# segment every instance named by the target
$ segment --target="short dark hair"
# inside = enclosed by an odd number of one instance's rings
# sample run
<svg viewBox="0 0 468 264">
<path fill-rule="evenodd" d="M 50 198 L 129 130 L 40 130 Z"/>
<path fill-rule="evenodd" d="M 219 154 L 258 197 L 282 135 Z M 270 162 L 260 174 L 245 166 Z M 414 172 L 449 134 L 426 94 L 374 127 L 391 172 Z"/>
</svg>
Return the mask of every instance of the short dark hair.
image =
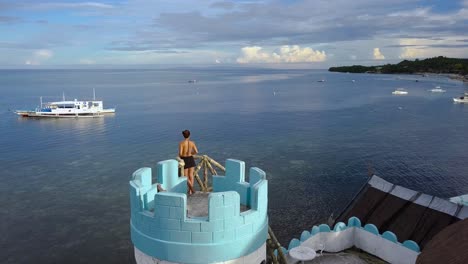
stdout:
<svg viewBox="0 0 468 264">
<path fill-rule="evenodd" d="M 182 132 L 182 133 L 184 137 L 185 138 L 189 138 L 190 136 L 190 131 L 189 130 L 185 130 L 183 131 Z"/>
</svg>

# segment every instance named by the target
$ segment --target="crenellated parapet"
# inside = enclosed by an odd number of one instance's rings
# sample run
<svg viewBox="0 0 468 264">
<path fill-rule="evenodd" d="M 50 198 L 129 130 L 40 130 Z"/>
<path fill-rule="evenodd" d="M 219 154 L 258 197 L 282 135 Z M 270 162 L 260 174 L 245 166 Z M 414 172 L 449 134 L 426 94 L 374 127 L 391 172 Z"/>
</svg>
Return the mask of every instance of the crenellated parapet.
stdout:
<svg viewBox="0 0 468 264">
<path fill-rule="evenodd" d="M 245 163 L 237 160 L 226 160 L 226 176 L 213 176 L 213 192 L 208 195 L 208 216 L 190 218 L 187 214 L 187 191 L 186 178 L 177 176 L 178 163 L 174 160 L 168 160 L 157 163 L 157 182 L 153 183 L 151 168 L 142 168 L 134 172 L 130 184 L 131 224 L 131 237 L 137 251 L 156 259 L 180 263 L 213 263 L 229 261 L 239 259 L 253 263 L 259 263 L 265 258 L 255 252 L 264 246 L 267 237 L 268 227 L 267 209 L 268 199 L 268 190 L 265 172 L 257 168 L 251 168 L 249 172 L 250 182 L 245 182 Z M 241 204 L 251 209 L 243 212 L 239 211 Z M 158 192 L 158 185 L 162 187 L 165 191 Z"/>
</svg>

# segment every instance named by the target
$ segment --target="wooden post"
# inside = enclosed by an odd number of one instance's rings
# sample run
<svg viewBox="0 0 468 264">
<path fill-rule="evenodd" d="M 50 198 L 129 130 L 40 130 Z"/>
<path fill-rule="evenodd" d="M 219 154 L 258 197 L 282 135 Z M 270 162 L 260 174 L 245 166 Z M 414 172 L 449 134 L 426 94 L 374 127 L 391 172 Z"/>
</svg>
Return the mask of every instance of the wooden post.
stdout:
<svg viewBox="0 0 468 264">
<path fill-rule="evenodd" d="M 193 174 L 195 175 L 194 176 L 198 183 L 202 191 L 205 192 L 207 191 L 207 188 L 205 187 L 198 174 L 198 172 Z"/>
<path fill-rule="evenodd" d="M 203 164 L 203 160 L 201 160 L 196 167 L 194 171 L 194 176 L 196 179 L 198 183 L 199 184 L 202 191 L 206 192 L 206 186 L 204 186 L 204 185 L 200 178 L 198 174 L 198 172 L 201 168 Z"/>
<path fill-rule="evenodd" d="M 208 161 L 205 159 L 203 159 L 204 167 L 204 183 L 205 187 L 208 187 L 208 165 L 207 167 Z"/>
<path fill-rule="evenodd" d="M 205 156 L 210 163 L 211 163 L 223 171 L 225 171 L 225 168 L 220 164 L 206 155 Z"/>
<path fill-rule="evenodd" d="M 218 175 L 216 170 L 212 167 L 209 161 L 207 159 L 206 166 L 207 164 L 210 171 L 212 174 L 213 175 Z"/>
<path fill-rule="evenodd" d="M 176 160 L 178 161 L 179 165 L 178 164 L 179 173 L 179 177 L 184 176 L 185 176 L 184 173 L 184 166 L 180 164 L 183 163 L 185 164 L 183 160 L 179 157 L 177 155 Z"/>
</svg>

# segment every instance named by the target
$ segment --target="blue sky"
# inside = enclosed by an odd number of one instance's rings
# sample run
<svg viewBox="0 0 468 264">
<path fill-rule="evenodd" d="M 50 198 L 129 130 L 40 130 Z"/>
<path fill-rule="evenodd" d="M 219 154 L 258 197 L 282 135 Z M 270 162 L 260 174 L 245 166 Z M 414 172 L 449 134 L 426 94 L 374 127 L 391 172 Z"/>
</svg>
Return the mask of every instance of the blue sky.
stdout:
<svg viewBox="0 0 468 264">
<path fill-rule="evenodd" d="M 206 0 L 162 0 L 66 1 L 0 0 L 0 68 L 35 68 L 64 66 L 97 67 L 101 65 L 111 66 L 136 65 L 267 65 L 273 67 L 292 67 L 325 68 L 336 65 L 393 63 L 402 60 L 437 56 L 468 57 L 468 0 L 385 0 L 261 0 L 214 1 Z"/>
</svg>

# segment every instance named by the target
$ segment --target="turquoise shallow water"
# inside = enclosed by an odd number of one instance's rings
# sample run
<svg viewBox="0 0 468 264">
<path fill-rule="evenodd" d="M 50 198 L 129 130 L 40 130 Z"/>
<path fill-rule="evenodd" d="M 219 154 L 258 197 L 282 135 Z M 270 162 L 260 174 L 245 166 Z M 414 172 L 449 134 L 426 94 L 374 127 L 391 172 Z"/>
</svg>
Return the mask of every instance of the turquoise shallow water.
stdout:
<svg viewBox="0 0 468 264">
<path fill-rule="evenodd" d="M 324 222 L 331 213 L 338 214 L 366 180 L 369 166 L 380 176 L 392 182 L 441 197 L 449 197 L 468 193 L 468 142 L 466 138 L 468 131 L 468 105 L 453 104 L 451 98 L 459 95 L 468 87 L 460 82 L 437 76 L 429 77 L 394 75 L 343 74 L 320 71 L 223 68 L 160 70 L 48 70 L 40 71 L 0 70 L 0 207 L 1 263 L 128 263 L 133 261 L 133 251 L 129 236 L 128 180 L 132 172 L 142 166 L 154 167 L 157 161 L 175 157 L 181 130 L 190 129 L 200 151 L 220 161 L 230 158 L 244 159 L 247 167 L 256 166 L 266 171 L 269 182 L 269 210 L 270 224 L 283 244 L 318 222 Z M 93 87 L 108 107 L 117 107 L 117 115 L 98 119 L 34 120 L 19 118 L 12 113 L 13 109 L 34 108 L 39 102 L 39 96 L 44 96 L 44 100 L 57 100 L 64 91 L 68 98 L 91 98 Z M 404 86 L 409 92 L 409 96 L 392 96 L 391 91 Z M 434 95 L 426 91 L 439 85 L 448 92 Z M 198 80 L 195 84 L 187 83 L 192 79 Z"/>
</svg>

